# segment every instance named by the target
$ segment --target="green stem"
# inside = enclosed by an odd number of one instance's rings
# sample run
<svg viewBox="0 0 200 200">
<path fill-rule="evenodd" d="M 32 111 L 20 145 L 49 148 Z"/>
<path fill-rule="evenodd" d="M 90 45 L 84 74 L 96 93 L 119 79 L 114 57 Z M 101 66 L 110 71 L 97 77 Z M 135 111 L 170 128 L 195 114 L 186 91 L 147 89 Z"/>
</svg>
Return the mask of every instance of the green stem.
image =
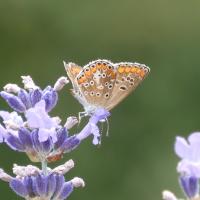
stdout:
<svg viewBox="0 0 200 200">
<path fill-rule="evenodd" d="M 44 160 L 42 162 L 42 172 L 45 174 L 43 175 L 47 175 L 47 162 L 48 161 Z"/>
</svg>

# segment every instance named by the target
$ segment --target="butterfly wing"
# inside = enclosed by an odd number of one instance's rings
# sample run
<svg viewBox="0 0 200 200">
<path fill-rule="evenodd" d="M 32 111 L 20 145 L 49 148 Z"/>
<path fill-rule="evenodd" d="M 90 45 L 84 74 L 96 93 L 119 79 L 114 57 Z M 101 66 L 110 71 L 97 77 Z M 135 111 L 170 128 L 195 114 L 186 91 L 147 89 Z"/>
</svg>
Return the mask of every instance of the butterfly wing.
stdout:
<svg viewBox="0 0 200 200">
<path fill-rule="evenodd" d="M 83 69 L 77 77 L 77 80 L 78 86 L 82 94 L 85 98 L 87 102 L 86 106 L 84 106 L 87 111 L 87 106 L 99 107 L 104 107 L 108 100 L 111 96 L 115 83 L 117 73 L 113 63 L 107 60 L 97 60 L 91 62 L 85 66 L 84 65 Z"/>
<path fill-rule="evenodd" d="M 85 66 L 83 68 L 73 63 L 64 63 L 66 71 L 72 83 L 73 87 L 72 92 L 75 97 L 84 107 L 85 111 L 89 113 L 94 111 L 98 107 L 102 107 L 110 110 L 118 104 L 127 96 L 133 91 L 134 91 L 139 84 L 143 81 L 150 71 L 149 67 L 143 64 L 125 62 L 113 64 L 113 63 L 107 60 L 97 60 L 91 62 Z"/>
<path fill-rule="evenodd" d="M 82 71 L 82 67 L 81 67 L 74 63 L 69 63 L 63 62 L 64 64 L 64 66 L 68 76 L 72 83 L 74 90 L 75 90 L 79 89 L 77 88 L 78 86 L 76 79 L 77 75 Z"/>
<path fill-rule="evenodd" d="M 80 74 L 83 70 L 83 68 L 74 63 L 65 63 L 64 61 L 64 66 L 68 76 L 71 81 L 73 88 L 72 90 L 71 88 L 72 95 L 83 105 L 85 105 L 87 102 L 83 95 L 82 94 L 80 90 L 79 85 L 77 81 L 77 77 L 79 73 Z"/>
<path fill-rule="evenodd" d="M 141 83 L 148 74 L 150 72 L 150 68 L 143 64 L 135 63 L 123 62 L 121 63 L 116 63 L 115 66 L 117 73 L 115 84 L 113 89 L 111 98 L 108 100 L 106 106 L 105 104 L 105 109 L 110 110 L 118 104 L 133 91 L 135 90 L 137 86 Z"/>
</svg>

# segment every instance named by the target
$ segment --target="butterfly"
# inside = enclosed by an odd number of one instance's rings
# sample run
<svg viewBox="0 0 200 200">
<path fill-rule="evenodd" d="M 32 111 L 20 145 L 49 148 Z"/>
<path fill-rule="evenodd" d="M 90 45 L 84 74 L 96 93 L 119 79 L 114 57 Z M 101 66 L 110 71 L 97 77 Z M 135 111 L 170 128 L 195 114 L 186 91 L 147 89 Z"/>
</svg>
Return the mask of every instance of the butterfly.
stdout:
<svg viewBox="0 0 200 200">
<path fill-rule="evenodd" d="M 150 68 L 143 64 L 127 62 L 113 63 L 110 61 L 102 59 L 98 59 L 89 63 L 83 67 L 81 67 L 74 63 L 64 63 L 65 69 L 70 80 L 71 80 L 73 88 L 72 91 L 73 96 L 80 102 L 84 108 L 85 112 L 82 112 L 85 116 L 93 114 L 97 108 L 103 108 L 109 111 L 117 105 L 126 97 L 133 91 L 135 90 L 137 86 L 141 83 L 150 72 Z"/>
</svg>

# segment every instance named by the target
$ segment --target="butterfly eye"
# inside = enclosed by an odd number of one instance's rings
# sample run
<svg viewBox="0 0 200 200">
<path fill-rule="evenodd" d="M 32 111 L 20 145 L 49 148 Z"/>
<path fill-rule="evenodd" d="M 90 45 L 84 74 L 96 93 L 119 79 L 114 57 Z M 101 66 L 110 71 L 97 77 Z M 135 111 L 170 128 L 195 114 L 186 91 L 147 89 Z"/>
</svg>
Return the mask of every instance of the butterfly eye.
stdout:
<svg viewBox="0 0 200 200">
<path fill-rule="evenodd" d="M 111 70 L 112 68 L 112 66 L 108 66 L 108 69 Z"/>
</svg>

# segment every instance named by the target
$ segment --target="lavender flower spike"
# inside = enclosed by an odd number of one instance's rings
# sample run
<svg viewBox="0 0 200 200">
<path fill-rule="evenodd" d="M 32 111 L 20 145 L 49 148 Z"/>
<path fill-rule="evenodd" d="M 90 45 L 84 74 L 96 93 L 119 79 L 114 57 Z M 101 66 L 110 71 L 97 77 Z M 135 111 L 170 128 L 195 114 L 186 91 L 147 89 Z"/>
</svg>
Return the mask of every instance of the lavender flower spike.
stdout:
<svg viewBox="0 0 200 200">
<path fill-rule="evenodd" d="M 194 199 L 198 197 L 199 197 L 199 188 L 200 168 L 200 132 L 196 132 L 191 134 L 188 138 L 188 140 L 186 140 L 182 137 L 178 137 L 176 138 L 175 147 L 175 151 L 177 155 L 181 158 L 177 166 L 177 170 L 180 174 L 179 182 L 182 189 L 188 199 Z"/>
<path fill-rule="evenodd" d="M 74 188 L 82 187 L 86 186 L 82 178 L 76 177 L 68 181 L 65 181 L 64 174 L 65 174 L 74 167 L 74 161 L 70 160 L 63 164 L 52 169 L 47 166 L 48 162 L 54 162 L 62 158 L 63 154 L 71 151 L 77 147 L 82 141 L 91 135 L 93 135 L 93 144 L 98 144 L 101 136 L 97 123 L 107 119 L 110 114 L 108 111 L 102 108 L 96 109 L 94 113 L 90 116 L 89 121 L 79 134 L 69 135 L 69 130 L 78 123 L 77 117 L 69 117 L 64 125 L 61 125 L 61 119 L 58 117 L 51 117 L 49 113 L 56 105 L 58 100 L 58 92 L 69 82 L 66 77 L 62 77 L 57 80 L 53 87 L 49 86 L 43 89 L 36 85 L 30 76 L 22 76 L 22 81 L 24 85 L 24 89 L 15 84 L 8 84 L 4 87 L 4 91 L 0 92 L 0 95 L 14 111 L 10 113 L 5 111 L 0 111 L 0 117 L 2 122 L 0 125 L 0 143 L 4 142 L 13 150 L 26 153 L 32 162 L 40 162 L 42 170 L 32 165 L 24 166 L 13 165 L 13 173 L 15 177 L 10 176 L 1 169 L 0 170 L 0 179 L 9 183 L 11 189 L 19 196 L 27 200 L 62 200 L 67 199 L 72 192 Z"/>
<path fill-rule="evenodd" d="M 175 151 L 177 155 L 181 158 L 181 161 L 178 163 L 177 170 L 179 173 L 184 175 L 191 176 L 195 177 L 200 178 L 200 132 L 194 132 L 196 133 L 192 133 L 188 138 L 188 141 L 186 140 L 182 137 L 178 137 L 176 138 L 175 147 Z"/>
<path fill-rule="evenodd" d="M 56 172 L 56 169 L 52 170 L 48 167 L 48 174 L 44 175 L 43 172 L 36 167 L 31 165 L 26 166 L 22 166 L 14 165 L 13 172 L 16 176 L 15 178 L 10 176 L 1 169 L 0 170 L 0 179 L 6 182 L 9 182 L 10 187 L 17 195 L 25 199 L 30 200 L 36 200 L 34 199 L 41 200 L 62 200 L 67 199 L 72 192 L 74 188 L 82 187 L 86 186 L 82 178 L 76 177 L 69 181 L 65 182 L 65 179 L 63 175 L 67 172 L 73 163 L 72 159 L 63 165 L 56 167 L 63 170 L 57 170 L 61 173 Z"/>
<path fill-rule="evenodd" d="M 195 198 L 199 196 L 199 182 L 198 178 L 190 176 L 186 176 L 182 175 L 179 180 L 181 186 L 183 191 L 185 194 L 187 198 Z"/>
</svg>

